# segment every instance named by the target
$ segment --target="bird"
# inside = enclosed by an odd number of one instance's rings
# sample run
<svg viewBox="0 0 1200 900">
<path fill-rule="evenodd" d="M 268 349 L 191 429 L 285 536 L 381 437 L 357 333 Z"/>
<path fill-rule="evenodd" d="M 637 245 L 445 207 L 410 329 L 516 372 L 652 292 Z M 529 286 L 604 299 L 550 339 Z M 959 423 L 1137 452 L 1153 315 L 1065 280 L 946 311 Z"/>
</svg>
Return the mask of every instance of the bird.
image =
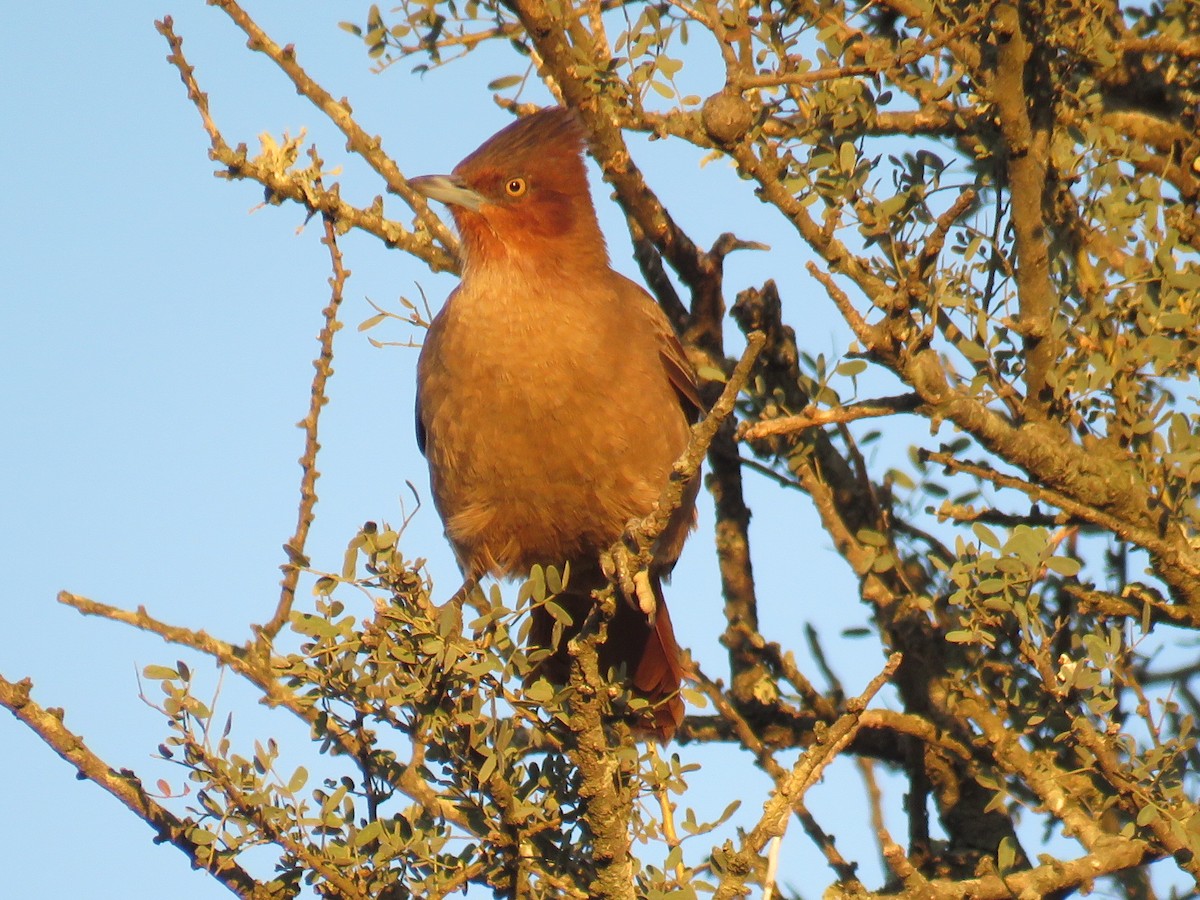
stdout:
<svg viewBox="0 0 1200 900">
<path fill-rule="evenodd" d="M 702 410 L 695 373 L 665 313 L 641 286 L 612 269 L 589 189 L 584 158 L 586 133 L 576 111 L 552 106 L 518 119 L 489 138 L 446 174 L 409 179 L 414 191 L 448 206 L 460 238 L 460 281 L 428 327 L 417 366 L 417 442 L 428 463 L 433 501 L 468 584 L 486 575 L 502 578 L 527 577 L 533 565 L 568 567 L 568 584 L 556 600 L 573 622 L 553 649 L 554 617 L 540 605 L 532 613 L 529 646 L 556 650 L 538 669 L 552 681 L 564 682 L 570 670 L 565 646 L 595 603 L 592 592 L 607 585 L 600 555 L 621 538 L 629 522 L 653 512 Z M 637 730 L 669 741 L 683 720 L 684 708 L 679 692 L 686 669 L 661 589 L 694 525 L 698 478 L 693 477 L 652 550 L 652 562 L 642 575 L 654 596 L 619 600 L 599 653 L 602 670 L 622 672 L 632 693 L 647 700 L 652 714 Z"/>
</svg>

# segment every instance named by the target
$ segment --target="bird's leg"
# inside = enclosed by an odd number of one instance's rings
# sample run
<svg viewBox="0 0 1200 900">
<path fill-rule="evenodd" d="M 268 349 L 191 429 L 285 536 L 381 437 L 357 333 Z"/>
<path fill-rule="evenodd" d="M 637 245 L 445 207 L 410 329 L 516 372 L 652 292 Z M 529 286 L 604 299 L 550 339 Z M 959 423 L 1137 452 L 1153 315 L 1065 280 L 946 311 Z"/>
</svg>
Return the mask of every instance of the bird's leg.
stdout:
<svg viewBox="0 0 1200 900">
<path fill-rule="evenodd" d="M 449 605 L 454 604 L 460 607 L 469 601 L 473 592 L 479 583 L 479 578 L 475 576 L 468 576 L 460 588 L 443 604 L 441 608 Z"/>
</svg>

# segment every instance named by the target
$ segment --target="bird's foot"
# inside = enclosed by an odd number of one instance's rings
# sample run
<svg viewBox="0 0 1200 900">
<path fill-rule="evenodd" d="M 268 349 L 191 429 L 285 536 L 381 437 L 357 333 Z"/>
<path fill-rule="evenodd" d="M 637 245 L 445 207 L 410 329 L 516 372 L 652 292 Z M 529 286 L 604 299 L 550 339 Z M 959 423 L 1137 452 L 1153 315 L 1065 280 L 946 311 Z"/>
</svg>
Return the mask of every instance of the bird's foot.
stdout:
<svg viewBox="0 0 1200 900">
<path fill-rule="evenodd" d="M 601 566 L 605 576 L 615 583 L 625 601 L 631 606 L 641 611 L 653 625 L 657 611 L 657 599 L 652 586 L 649 570 L 642 565 L 638 557 L 622 546 L 618 546 L 601 556 Z"/>
<path fill-rule="evenodd" d="M 638 607 L 647 617 L 649 623 L 653 626 L 657 610 L 657 600 L 651 583 L 649 571 L 643 568 L 636 572 L 633 577 L 633 583 Z"/>
</svg>

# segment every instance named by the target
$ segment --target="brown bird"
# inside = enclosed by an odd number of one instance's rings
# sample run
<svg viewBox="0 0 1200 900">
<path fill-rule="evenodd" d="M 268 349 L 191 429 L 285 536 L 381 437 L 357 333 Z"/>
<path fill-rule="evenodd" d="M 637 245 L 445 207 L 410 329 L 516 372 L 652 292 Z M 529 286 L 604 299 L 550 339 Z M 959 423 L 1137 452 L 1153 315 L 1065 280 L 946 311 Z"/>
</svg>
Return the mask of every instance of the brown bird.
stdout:
<svg viewBox="0 0 1200 900">
<path fill-rule="evenodd" d="M 525 577 L 533 564 L 570 566 L 569 587 L 557 600 L 571 615 L 576 631 L 594 602 L 590 593 L 606 584 L 599 555 L 621 538 L 629 520 L 652 512 L 701 408 L 694 373 L 664 313 L 642 287 L 612 270 L 591 199 L 582 158 L 584 130 L 573 111 L 553 107 L 523 118 L 495 134 L 445 176 L 425 176 L 408 182 L 422 195 L 448 204 L 461 237 L 462 280 L 431 324 L 418 362 L 417 437 L 429 464 L 433 497 L 465 576 Z M 696 479 L 657 542 L 649 572 L 650 602 L 620 602 L 599 655 L 602 668 L 623 667 L 633 690 L 654 704 L 654 731 L 667 740 L 682 721 L 682 662 L 659 583 L 676 561 L 693 524 Z M 533 612 L 531 646 L 550 646 L 554 619 L 540 607 Z M 567 672 L 566 638 L 540 671 L 560 682 Z"/>
</svg>

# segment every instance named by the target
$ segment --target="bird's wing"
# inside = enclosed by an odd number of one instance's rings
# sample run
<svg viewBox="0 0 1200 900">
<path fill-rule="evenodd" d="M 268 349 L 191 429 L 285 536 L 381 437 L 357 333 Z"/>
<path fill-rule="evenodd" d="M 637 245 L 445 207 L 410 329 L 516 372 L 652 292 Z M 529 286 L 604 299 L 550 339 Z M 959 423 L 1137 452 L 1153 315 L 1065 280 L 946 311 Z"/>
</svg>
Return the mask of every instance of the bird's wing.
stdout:
<svg viewBox="0 0 1200 900">
<path fill-rule="evenodd" d="M 649 318 L 658 337 L 658 354 L 665 372 L 678 398 L 682 409 L 689 423 L 695 423 L 705 411 L 703 402 L 700 396 L 695 372 L 666 314 L 646 290 L 635 282 L 622 276 L 627 292 L 636 298 L 635 306 Z"/>
<path fill-rule="evenodd" d="M 663 315 L 664 325 L 669 329 L 662 333 L 662 345 L 659 351 L 659 356 L 669 379 L 680 400 L 681 406 L 689 423 L 694 424 L 703 413 L 703 403 L 700 396 L 695 374 L 679 340 L 670 327 Z"/>
<path fill-rule="evenodd" d="M 423 455 L 426 453 L 427 431 L 422 418 L 423 402 L 422 387 L 426 379 L 423 366 L 431 359 L 436 360 L 438 349 L 438 339 L 443 327 L 443 315 L 460 288 L 455 288 L 450 294 L 442 308 L 435 316 L 427 329 L 418 361 L 414 410 L 415 414 L 415 434 L 418 448 Z"/>
<path fill-rule="evenodd" d="M 420 416 L 420 399 L 418 390 L 418 395 L 415 410 L 415 424 L 416 442 L 419 450 L 424 456 L 426 444 L 426 430 Z"/>
</svg>

